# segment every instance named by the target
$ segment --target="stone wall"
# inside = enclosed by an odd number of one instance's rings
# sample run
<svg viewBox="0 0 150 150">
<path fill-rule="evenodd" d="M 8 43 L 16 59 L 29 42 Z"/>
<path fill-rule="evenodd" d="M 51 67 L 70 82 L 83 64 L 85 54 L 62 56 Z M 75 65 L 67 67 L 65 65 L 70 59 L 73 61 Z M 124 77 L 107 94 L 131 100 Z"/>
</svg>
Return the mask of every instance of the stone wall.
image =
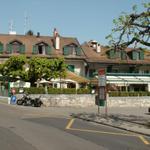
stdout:
<svg viewBox="0 0 150 150">
<path fill-rule="evenodd" d="M 77 94 L 79 95 L 75 94 L 57 94 L 59 95 L 55 94 L 41 94 L 41 98 L 42 101 L 44 105 L 45 106 L 49 107 L 50 106 L 68 106 L 83 107 L 94 106 L 95 104 L 95 96 L 90 94 L 81 94 L 83 95 Z M 39 97 L 40 95 L 38 94 L 30 94 L 31 98 Z M 22 95 L 18 94 L 17 97 L 18 98 L 22 97 Z"/>
<path fill-rule="evenodd" d="M 144 96 L 140 97 L 109 97 L 108 100 L 108 106 L 111 107 L 150 107 L 150 97 L 148 96 Z"/>
<path fill-rule="evenodd" d="M 95 106 L 95 95 L 89 94 L 57 94 L 41 94 L 41 98 L 41 99 L 43 102 L 44 106 L 48 106 L 46 107 L 53 106 L 69 106 L 82 107 Z M 109 97 L 108 100 L 108 107 L 150 107 L 150 97 Z M 32 98 L 39 97 L 40 95 L 38 94 L 34 94 L 30 95 Z M 22 95 L 18 94 L 17 97 L 18 98 L 22 97 Z"/>
</svg>

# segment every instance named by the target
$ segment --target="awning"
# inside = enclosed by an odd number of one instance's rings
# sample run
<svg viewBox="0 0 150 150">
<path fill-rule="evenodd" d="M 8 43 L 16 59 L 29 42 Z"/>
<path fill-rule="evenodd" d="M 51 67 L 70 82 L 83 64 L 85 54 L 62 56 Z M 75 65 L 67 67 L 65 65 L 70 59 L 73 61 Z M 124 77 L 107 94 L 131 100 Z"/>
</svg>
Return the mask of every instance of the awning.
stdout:
<svg viewBox="0 0 150 150">
<path fill-rule="evenodd" d="M 125 86 L 131 84 L 149 84 L 150 82 L 150 77 L 146 76 L 112 76 L 108 75 L 110 76 L 106 76 L 107 84 L 114 84 L 120 86 Z M 90 80 L 92 84 L 96 84 L 97 86 L 98 82 L 98 79 L 96 78 L 94 78 Z"/>
<path fill-rule="evenodd" d="M 86 78 L 78 75 L 70 71 L 67 71 L 66 79 L 69 79 L 75 81 L 79 83 L 87 83 L 91 81 Z"/>
</svg>

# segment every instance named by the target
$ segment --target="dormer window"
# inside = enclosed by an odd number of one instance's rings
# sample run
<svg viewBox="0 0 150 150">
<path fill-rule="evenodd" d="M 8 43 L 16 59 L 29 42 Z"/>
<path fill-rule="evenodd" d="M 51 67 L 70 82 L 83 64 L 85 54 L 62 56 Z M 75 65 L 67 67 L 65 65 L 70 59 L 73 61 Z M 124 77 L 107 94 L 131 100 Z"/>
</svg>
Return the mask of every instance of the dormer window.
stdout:
<svg viewBox="0 0 150 150">
<path fill-rule="evenodd" d="M 12 46 L 12 53 L 19 53 L 20 51 L 20 46 L 23 44 L 19 43 L 21 42 L 15 41 L 9 44 L 13 45 Z"/>
<path fill-rule="evenodd" d="M 21 42 L 14 40 L 16 41 L 10 42 L 10 43 L 6 45 L 6 53 L 10 53 L 8 54 L 13 53 L 22 53 L 22 55 L 25 51 L 25 44 L 24 46 Z"/>
<path fill-rule="evenodd" d="M 38 54 L 42 54 L 45 55 L 46 53 L 46 46 L 48 46 L 43 43 L 42 43 L 38 45 Z"/>
<path fill-rule="evenodd" d="M 39 43 L 33 46 L 33 54 L 37 54 L 44 55 L 49 54 L 47 55 L 51 54 L 51 47 L 47 44 L 43 42 Z"/>
<path fill-rule="evenodd" d="M 129 55 L 132 60 L 144 60 L 144 51 L 142 50 L 134 50 L 130 52 Z"/>
<path fill-rule="evenodd" d="M 108 58 L 113 59 L 120 58 L 122 60 L 126 60 L 127 58 L 127 56 L 126 51 L 122 50 L 121 51 L 117 51 L 113 49 L 112 49 L 108 51 L 107 52 Z"/>
<path fill-rule="evenodd" d="M 63 54 L 66 55 L 71 55 L 76 56 L 76 55 L 80 56 L 81 54 L 81 48 L 74 44 L 69 44 L 71 45 L 67 45 L 63 47 Z"/>
</svg>

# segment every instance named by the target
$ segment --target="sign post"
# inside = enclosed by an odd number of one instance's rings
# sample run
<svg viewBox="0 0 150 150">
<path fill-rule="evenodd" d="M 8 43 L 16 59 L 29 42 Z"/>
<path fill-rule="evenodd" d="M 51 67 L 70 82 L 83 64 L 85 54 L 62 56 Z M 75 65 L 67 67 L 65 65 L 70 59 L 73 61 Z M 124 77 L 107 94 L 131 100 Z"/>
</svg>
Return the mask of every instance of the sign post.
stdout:
<svg viewBox="0 0 150 150">
<path fill-rule="evenodd" d="M 105 106 L 105 113 L 107 116 L 107 108 L 106 104 L 107 106 L 106 98 L 107 100 L 106 95 L 106 73 L 105 68 L 100 68 L 98 71 L 98 96 L 96 98 L 96 105 L 98 105 L 98 115 L 100 112 L 100 106 Z"/>
</svg>

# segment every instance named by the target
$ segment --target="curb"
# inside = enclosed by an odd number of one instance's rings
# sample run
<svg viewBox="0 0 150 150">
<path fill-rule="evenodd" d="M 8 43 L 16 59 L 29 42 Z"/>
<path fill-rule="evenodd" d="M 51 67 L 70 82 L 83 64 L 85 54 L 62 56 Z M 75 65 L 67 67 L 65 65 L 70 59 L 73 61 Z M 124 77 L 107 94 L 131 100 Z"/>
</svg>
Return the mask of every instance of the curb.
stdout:
<svg viewBox="0 0 150 150">
<path fill-rule="evenodd" d="M 148 126 L 146 124 L 142 123 L 138 123 L 133 121 L 129 121 L 129 120 L 117 117 L 117 119 L 125 122 L 132 123 L 138 125 Z"/>
<path fill-rule="evenodd" d="M 108 126 L 119 129 L 126 131 L 129 131 L 134 133 L 139 134 L 150 137 L 150 134 L 148 134 L 141 132 L 135 131 L 125 128 L 117 126 L 111 125 L 112 124 L 108 124 L 101 122 L 95 121 L 90 119 L 77 116 L 73 115 L 72 116 L 72 117 L 80 119 L 87 121 L 88 121 L 100 124 Z"/>
</svg>

